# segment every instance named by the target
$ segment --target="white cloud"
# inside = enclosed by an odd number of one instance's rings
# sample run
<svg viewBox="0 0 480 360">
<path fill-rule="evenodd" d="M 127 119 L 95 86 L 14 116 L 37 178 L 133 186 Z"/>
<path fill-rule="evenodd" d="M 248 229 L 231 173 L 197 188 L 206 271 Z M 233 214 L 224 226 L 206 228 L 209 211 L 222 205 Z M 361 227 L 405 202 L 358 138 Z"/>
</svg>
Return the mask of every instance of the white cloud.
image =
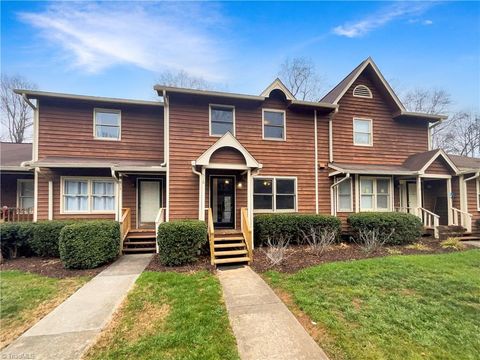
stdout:
<svg viewBox="0 0 480 360">
<path fill-rule="evenodd" d="M 394 20 L 411 16 L 417 16 L 423 13 L 435 4 L 431 2 L 427 3 L 421 2 L 422 3 L 408 2 L 397 2 L 382 9 L 374 14 L 367 16 L 363 19 L 353 22 L 346 23 L 338 26 L 333 29 L 334 34 L 351 38 L 361 37 L 372 31 L 385 25 Z M 431 20 L 425 20 L 431 22 Z M 430 24 L 424 23 L 426 25 Z"/>
<path fill-rule="evenodd" d="M 202 4 L 202 6 L 192 3 L 177 4 L 173 3 L 154 3 L 140 2 L 136 3 L 114 2 L 102 3 L 76 2 L 74 3 L 54 3 L 42 12 L 26 12 L 18 14 L 21 20 L 40 30 L 39 34 L 51 44 L 58 48 L 62 57 L 88 72 L 95 73 L 117 65 L 130 64 L 154 72 L 160 72 L 164 70 L 184 70 L 196 76 L 201 76 L 211 81 L 222 81 L 222 63 L 227 55 L 221 50 L 228 47 L 217 34 L 223 25 L 225 20 L 214 4 Z"/>
<path fill-rule="evenodd" d="M 424 25 L 432 25 L 433 23 L 433 21 L 429 19 L 425 20 L 421 23 Z"/>
</svg>

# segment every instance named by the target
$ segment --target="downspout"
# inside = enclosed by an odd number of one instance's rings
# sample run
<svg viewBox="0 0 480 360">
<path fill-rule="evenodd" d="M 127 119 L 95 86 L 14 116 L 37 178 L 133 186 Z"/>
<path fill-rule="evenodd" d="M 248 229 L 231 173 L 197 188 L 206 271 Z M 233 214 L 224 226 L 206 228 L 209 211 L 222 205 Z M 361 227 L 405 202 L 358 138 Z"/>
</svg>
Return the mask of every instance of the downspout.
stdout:
<svg viewBox="0 0 480 360">
<path fill-rule="evenodd" d="M 329 161 L 331 164 L 334 160 L 333 149 L 333 119 L 334 115 L 338 112 L 338 108 L 336 108 L 333 112 L 329 114 L 328 127 L 328 134 L 329 154 Z"/>
<path fill-rule="evenodd" d="M 441 124 L 443 121 L 441 118 L 440 120 L 436 122 L 431 125 L 428 126 L 428 150 L 432 150 L 432 129 Z"/>
<path fill-rule="evenodd" d="M 115 171 L 113 167 L 110 168 L 111 172 L 111 176 L 114 180 L 116 184 L 115 190 L 116 196 L 116 209 L 117 207 L 116 216 L 116 221 L 120 221 L 122 217 L 122 210 L 121 199 L 122 195 L 120 185 L 120 180 L 115 173 Z"/>
<path fill-rule="evenodd" d="M 192 168 L 192 172 L 197 175 L 198 175 L 199 179 L 199 203 L 198 207 L 199 211 L 199 217 L 198 215 L 199 220 L 202 220 L 204 218 L 203 214 L 205 210 L 203 209 L 202 208 L 202 186 L 205 186 L 203 185 L 202 176 L 203 174 L 200 172 L 196 170 L 194 161 L 193 160 L 191 164 Z"/>
<path fill-rule="evenodd" d="M 170 180 L 170 171 L 169 163 L 170 165 L 169 156 L 169 99 L 166 90 L 163 90 L 164 114 L 164 161 L 160 166 L 166 166 L 166 198 L 165 221 L 168 222 L 170 213 L 170 194 L 169 190 Z"/>
<path fill-rule="evenodd" d="M 315 204 L 316 214 L 320 213 L 319 212 L 319 204 L 318 183 L 318 139 L 317 118 L 317 110 L 314 110 L 314 148 L 315 146 L 314 152 L 315 150 L 314 158 L 315 166 L 314 164 L 315 184 Z"/>
<path fill-rule="evenodd" d="M 337 212 L 337 208 L 334 193 L 334 188 L 344 181 L 350 178 L 350 173 L 346 173 L 345 177 L 344 177 L 338 181 L 331 185 L 330 190 L 331 198 L 331 202 L 332 208 L 331 215 L 332 215 L 336 216 Z M 352 193 L 351 196 L 353 196 Z"/>
</svg>

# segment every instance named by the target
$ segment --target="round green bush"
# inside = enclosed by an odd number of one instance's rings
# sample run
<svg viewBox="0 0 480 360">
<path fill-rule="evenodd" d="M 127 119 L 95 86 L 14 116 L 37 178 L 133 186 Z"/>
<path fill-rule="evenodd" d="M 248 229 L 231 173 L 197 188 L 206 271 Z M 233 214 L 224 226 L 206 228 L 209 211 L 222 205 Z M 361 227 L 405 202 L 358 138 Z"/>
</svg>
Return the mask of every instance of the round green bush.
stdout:
<svg viewBox="0 0 480 360">
<path fill-rule="evenodd" d="M 259 245 L 264 244 L 270 238 L 274 238 L 280 235 L 287 236 L 292 243 L 302 243 L 303 239 L 303 232 L 307 233 L 311 227 L 325 229 L 339 234 L 341 227 L 341 221 L 336 217 L 328 215 L 304 214 L 259 214 L 254 216 L 254 223 L 255 243 Z"/>
<path fill-rule="evenodd" d="M 88 269 L 96 267 L 114 260 L 118 256 L 120 248 L 120 227 L 118 222 L 107 220 L 103 221 L 85 221 L 65 226 L 61 231 L 60 236 L 59 248 L 60 258 L 66 268 L 79 269 Z"/>
<path fill-rule="evenodd" d="M 181 265 L 193 262 L 197 259 L 197 255 L 200 247 L 204 245 L 207 241 L 207 226 L 205 222 L 196 220 L 182 220 L 163 223 L 158 226 L 158 235 L 157 240 L 159 248 L 159 257 L 162 264 L 169 266 L 174 266 Z"/>
<path fill-rule="evenodd" d="M 59 257 L 59 247 L 60 231 L 66 226 L 76 222 L 72 220 L 54 220 L 52 221 L 43 221 L 37 222 L 34 228 L 32 237 L 30 242 L 30 246 L 36 255 L 44 257 Z"/>
<path fill-rule="evenodd" d="M 12 258 L 19 256 L 28 256 L 32 253 L 30 246 L 33 236 L 33 229 L 36 223 L 30 222 L 8 222 L 0 224 L 0 245 L 3 257 Z"/>
<path fill-rule="evenodd" d="M 421 237 L 423 224 L 420 219 L 416 216 L 412 214 L 393 212 L 364 212 L 350 215 L 347 220 L 352 229 L 355 237 L 360 230 L 369 230 L 378 229 L 381 235 L 388 236 L 394 228 L 393 233 L 386 243 L 390 245 L 397 245 L 413 243 Z"/>
</svg>

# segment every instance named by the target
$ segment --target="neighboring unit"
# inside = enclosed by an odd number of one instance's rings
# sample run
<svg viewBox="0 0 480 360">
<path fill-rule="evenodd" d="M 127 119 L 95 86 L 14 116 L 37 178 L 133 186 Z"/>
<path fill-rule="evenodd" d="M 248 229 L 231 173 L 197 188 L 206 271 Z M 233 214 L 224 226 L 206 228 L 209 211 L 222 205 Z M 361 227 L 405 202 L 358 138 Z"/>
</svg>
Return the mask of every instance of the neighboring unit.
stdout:
<svg viewBox="0 0 480 360">
<path fill-rule="evenodd" d="M 237 260 L 251 261 L 253 215 L 257 213 L 326 213 L 339 216 L 344 222 L 348 214 L 363 211 L 398 211 L 411 213 L 420 217 L 427 228 L 437 235 L 439 225 L 461 225 L 471 234 L 479 231 L 474 220 L 480 218 L 479 180 L 480 160 L 448 155 L 442 150 L 430 150 L 430 129 L 443 120 L 444 116 L 407 112 L 372 60 L 368 57 L 319 102 L 298 101 L 278 78 L 258 96 L 180 88 L 156 85 L 159 101 L 140 101 L 18 90 L 35 107 L 34 142 L 31 161 L 24 165 L 35 173 L 35 220 L 76 218 L 89 219 L 103 218 L 121 220 L 126 252 L 155 250 L 155 228 L 160 222 L 183 219 L 207 220 L 216 263 L 228 262 L 229 254 Z"/>
</svg>

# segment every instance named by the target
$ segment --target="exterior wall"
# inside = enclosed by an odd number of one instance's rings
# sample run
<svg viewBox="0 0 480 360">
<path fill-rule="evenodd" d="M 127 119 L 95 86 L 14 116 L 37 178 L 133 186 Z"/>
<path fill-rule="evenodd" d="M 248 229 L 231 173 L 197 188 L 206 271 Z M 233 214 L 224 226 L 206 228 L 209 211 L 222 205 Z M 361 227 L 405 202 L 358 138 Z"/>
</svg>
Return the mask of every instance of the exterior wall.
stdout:
<svg viewBox="0 0 480 360">
<path fill-rule="evenodd" d="M 361 75 L 348 90 L 339 102 L 339 110 L 333 121 L 333 140 L 334 160 L 340 163 L 385 164 L 395 165 L 402 164 L 407 157 L 418 152 L 428 151 L 428 123 L 402 120 L 393 120 L 392 111 L 383 97 L 369 78 L 365 75 Z M 373 122 L 373 146 L 353 146 L 353 117 L 370 118 Z M 373 93 L 373 99 L 353 97 L 352 93 L 355 86 L 360 84 L 367 85 Z"/>
<path fill-rule="evenodd" d="M 448 164 L 443 158 L 438 157 L 438 158 L 433 161 L 431 165 L 427 168 L 425 172 L 426 174 L 447 175 L 453 175 L 454 173 L 453 171 Z"/>
<path fill-rule="evenodd" d="M 476 222 L 480 220 L 480 212 L 477 207 L 477 179 L 466 182 L 467 194 L 467 198 L 468 212 L 473 215 L 472 222 L 473 222 L 472 227 L 472 232 L 480 235 L 480 225 Z"/>
<path fill-rule="evenodd" d="M 245 160 L 243 154 L 242 154 L 238 151 L 236 149 L 230 148 L 221 148 L 216 151 L 211 155 L 210 160 L 211 163 L 221 163 L 226 164 L 224 163 L 233 164 L 245 164 Z"/>
<path fill-rule="evenodd" d="M 64 157 L 80 157 L 108 159 L 117 159 L 156 160 L 162 163 L 164 159 L 163 106 L 139 106 L 99 103 L 80 101 L 70 101 L 46 99 L 41 99 L 39 109 L 39 142 L 38 147 L 39 159 L 51 156 Z M 121 141 L 102 140 L 94 139 L 93 111 L 95 107 L 121 110 Z"/>
<path fill-rule="evenodd" d="M 314 129 L 314 118 L 313 111 L 291 111 L 282 100 L 269 99 L 263 103 L 258 102 L 213 98 L 214 99 L 188 97 L 183 95 L 175 94 L 170 96 L 170 219 L 198 218 L 198 176 L 192 173 L 191 163 L 213 144 L 217 141 L 218 137 L 209 137 L 209 103 L 235 105 L 236 137 L 263 167 L 258 176 L 296 176 L 298 192 L 298 211 L 304 213 L 315 213 L 314 143 L 313 139 Z M 286 141 L 262 140 L 262 107 L 286 110 Z M 328 155 L 327 131 L 319 134 L 319 139 L 327 146 L 318 150 L 325 163 Z M 327 171 L 323 171 L 323 184 L 329 182 Z M 323 202 L 328 201 L 328 205 L 323 207 L 326 212 L 330 212 L 329 195 Z M 321 192 L 329 194 L 329 187 L 323 187 Z"/>
<path fill-rule="evenodd" d="M 11 207 L 17 207 L 17 180 L 22 179 L 28 179 L 33 180 L 33 174 L 31 173 L 6 174 L 2 173 L 0 177 L 1 188 L 0 189 L 0 207 L 6 206 Z"/>
</svg>

